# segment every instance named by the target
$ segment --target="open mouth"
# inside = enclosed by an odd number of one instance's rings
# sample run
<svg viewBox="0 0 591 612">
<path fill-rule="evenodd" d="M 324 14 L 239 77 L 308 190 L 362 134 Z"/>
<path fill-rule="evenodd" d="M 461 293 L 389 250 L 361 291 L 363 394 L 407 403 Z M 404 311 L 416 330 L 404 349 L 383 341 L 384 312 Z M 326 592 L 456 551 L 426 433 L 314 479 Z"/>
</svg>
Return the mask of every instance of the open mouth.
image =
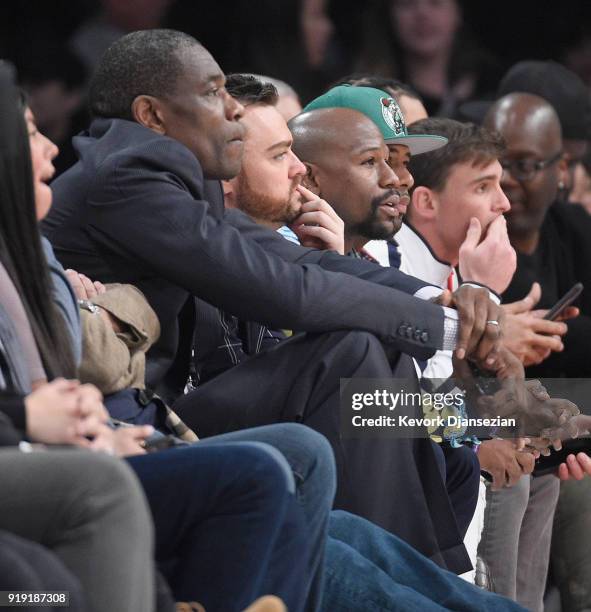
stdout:
<svg viewBox="0 0 591 612">
<path fill-rule="evenodd" d="M 381 209 L 388 217 L 392 218 L 396 218 L 400 217 L 406 213 L 407 207 L 407 203 L 406 198 L 402 199 L 398 194 L 389 198 L 379 205 L 379 209 Z"/>
</svg>

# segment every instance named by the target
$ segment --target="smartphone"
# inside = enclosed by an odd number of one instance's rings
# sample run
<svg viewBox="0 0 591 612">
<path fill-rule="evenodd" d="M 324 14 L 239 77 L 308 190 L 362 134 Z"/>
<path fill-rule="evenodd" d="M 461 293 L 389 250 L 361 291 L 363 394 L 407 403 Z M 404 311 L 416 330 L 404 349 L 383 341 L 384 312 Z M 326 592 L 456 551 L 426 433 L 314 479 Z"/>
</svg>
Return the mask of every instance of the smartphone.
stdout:
<svg viewBox="0 0 591 612">
<path fill-rule="evenodd" d="M 582 283 L 579 282 L 574 285 L 545 315 L 543 319 L 550 320 L 555 320 L 567 307 L 571 305 L 582 292 L 584 287 Z"/>
<path fill-rule="evenodd" d="M 564 462 L 569 454 L 576 454 L 579 452 L 591 453 L 591 438 L 578 438 L 573 440 L 563 441 L 563 448 L 559 451 L 552 450 L 551 454 L 547 457 L 542 456 L 536 461 L 533 476 L 540 476 L 556 472 L 560 464 Z"/>
</svg>

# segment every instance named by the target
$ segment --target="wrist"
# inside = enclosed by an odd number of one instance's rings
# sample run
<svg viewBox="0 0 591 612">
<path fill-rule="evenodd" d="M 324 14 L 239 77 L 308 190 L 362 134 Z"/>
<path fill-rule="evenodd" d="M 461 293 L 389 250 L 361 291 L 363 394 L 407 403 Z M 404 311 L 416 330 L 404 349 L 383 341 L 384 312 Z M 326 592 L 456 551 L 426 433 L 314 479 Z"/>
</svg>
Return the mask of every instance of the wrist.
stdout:
<svg viewBox="0 0 591 612">
<path fill-rule="evenodd" d="M 488 290 L 490 299 L 498 305 L 500 305 L 501 301 L 501 296 L 495 291 L 490 287 L 482 283 L 476 281 L 470 280 L 463 280 L 460 287 L 465 285 L 474 287 L 479 288 L 483 288 Z"/>
</svg>

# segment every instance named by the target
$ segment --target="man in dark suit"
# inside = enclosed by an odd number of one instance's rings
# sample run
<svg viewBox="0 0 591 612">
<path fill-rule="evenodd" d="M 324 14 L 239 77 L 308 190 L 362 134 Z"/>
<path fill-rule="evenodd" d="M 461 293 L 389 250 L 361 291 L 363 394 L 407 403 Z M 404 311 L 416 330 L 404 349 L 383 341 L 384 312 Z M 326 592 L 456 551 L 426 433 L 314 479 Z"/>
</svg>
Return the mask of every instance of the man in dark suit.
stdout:
<svg viewBox="0 0 591 612">
<path fill-rule="evenodd" d="M 270 327 L 312 332 L 282 344 L 263 360 L 254 358 L 248 366 L 201 394 L 201 410 L 230 410 L 236 421 L 224 423 L 225 430 L 279 420 L 303 420 L 320 429 L 330 418 L 333 447 L 339 444 L 337 403 L 339 377 L 389 377 L 403 352 L 424 359 L 440 348 L 456 349 L 460 359 L 469 354 L 483 362 L 497 347 L 500 329 L 486 321 L 498 322 L 502 315 L 485 290 L 464 286 L 449 300 L 461 314 L 412 295 L 435 296 L 440 292 L 409 276 L 331 253 L 291 245 L 273 232 L 258 226 L 237 210 L 223 215 L 220 186 L 203 180 L 235 177 L 240 168 L 242 149 L 241 106 L 225 92 L 223 74 L 209 53 L 190 37 L 174 31 L 133 32 L 113 45 L 106 53 L 94 77 L 90 92 L 91 109 L 95 117 L 88 134 L 75 140 L 81 161 L 53 183 L 55 207 L 44 227 L 63 263 L 101 281 L 129 282 L 140 287 L 156 311 L 162 326 L 162 337 L 148 355 L 148 383 L 173 397 L 182 391 L 188 373 L 195 318 L 195 296 L 247 321 L 257 321 Z M 428 453 L 421 453 L 412 441 L 396 445 L 365 441 L 341 446 L 340 453 L 356 471 L 350 482 L 368 483 L 378 514 L 374 520 L 390 527 L 397 524 L 419 550 L 458 571 L 466 569 L 466 557 L 458 533 L 439 533 L 435 523 L 448 521 L 451 511 L 443 484 Z M 352 485 L 345 505 L 352 510 L 372 504 Z M 407 496 L 406 513 L 392 513 L 394 489 Z M 397 448 L 385 461 L 373 448 Z M 381 516 L 380 500 L 388 497 L 390 512 Z M 414 377 L 414 372 L 401 368 L 396 375 Z M 332 384 L 327 392 L 322 383 L 328 379 Z"/>
<path fill-rule="evenodd" d="M 224 216 L 220 187 L 203 180 L 232 178 L 239 172 L 242 153 L 241 106 L 225 92 L 223 74 L 209 53 L 189 36 L 173 31 L 148 31 L 129 34 L 110 47 L 95 75 L 89 96 L 94 119 L 87 134 L 76 139 L 80 162 L 52 184 L 55 204 L 43 227 L 62 261 L 98 279 L 134 283 L 144 291 L 160 318 L 162 337 L 149 355 L 148 382 L 154 387 L 165 379 L 172 392 L 180 393 L 185 382 L 192 328 L 192 294 L 246 319 L 257 320 L 274 327 L 319 332 L 350 329 L 370 332 L 386 344 L 419 356 L 429 355 L 443 343 L 444 310 L 435 304 L 409 297 L 427 286 L 423 282 L 392 270 L 383 270 L 327 252 L 292 248 L 280 237 L 256 225 L 237 210 Z M 453 300 L 460 305 L 460 324 L 451 315 L 447 330 L 462 357 L 468 350 L 484 358 L 499 338 L 499 328 L 485 323 L 503 316 L 485 291 L 463 287 Z"/>
</svg>

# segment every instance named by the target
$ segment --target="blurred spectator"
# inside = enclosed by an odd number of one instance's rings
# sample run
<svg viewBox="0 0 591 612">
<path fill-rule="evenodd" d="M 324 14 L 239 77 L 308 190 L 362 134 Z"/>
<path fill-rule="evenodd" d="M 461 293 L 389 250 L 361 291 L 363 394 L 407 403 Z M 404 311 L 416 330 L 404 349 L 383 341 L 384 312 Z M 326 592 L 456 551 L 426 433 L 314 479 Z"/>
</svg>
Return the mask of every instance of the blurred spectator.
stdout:
<svg viewBox="0 0 591 612">
<path fill-rule="evenodd" d="M 297 92 L 287 83 L 278 79 L 260 75 L 251 75 L 260 80 L 270 83 L 276 88 L 278 96 L 277 102 L 275 106 L 286 122 L 298 114 L 302 111 L 302 106 Z"/>
<path fill-rule="evenodd" d="M 20 73 L 21 83 L 28 96 L 28 103 L 36 118 L 40 130 L 58 145 L 60 152 L 54 162 L 57 176 L 77 161 L 77 157 L 72 145 L 71 138 L 85 128 L 89 120 L 84 101 L 84 92 L 86 73 L 84 66 L 73 53 L 63 46 L 55 42 L 48 45 L 35 44 L 30 51 L 30 56 L 24 60 Z"/>
<path fill-rule="evenodd" d="M 327 12 L 327 0 L 301 0 L 300 25 L 302 41 L 305 52 L 308 65 L 312 68 L 316 68 L 321 67 L 325 60 L 329 43 L 334 33 L 334 25 Z"/>
<path fill-rule="evenodd" d="M 91 74 L 105 50 L 116 40 L 125 34 L 132 31 L 159 27 L 172 0 L 101 0 L 99 13 L 82 23 L 74 33 L 70 42 L 72 49 L 83 63 Z"/>
<path fill-rule="evenodd" d="M 245 72 L 269 75 L 285 80 L 294 87 L 304 102 L 318 94 L 333 80 L 344 72 L 353 52 L 338 36 L 343 29 L 347 30 L 360 9 L 349 0 L 286 0 L 259 0 L 255 3 L 249 0 L 227 0 L 223 3 L 208 6 L 206 10 L 193 0 L 177 0 L 171 6 L 163 25 L 191 34 L 212 53 L 226 73 L 235 72 Z"/>
<path fill-rule="evenodd" d="M 479 48 L 469 34 L 462 20 L 461 8 L 458 0 L 374 0 L 372 9 L 368 11 L 365 38 L 358 67 L 384 76 L 396 77 L 409 84 L 420 94 L 429 115 L 453 116 L 458 103 L 477 94 L 493 89 L 498 77 L 496 63 L 490 54 Z"/>
<path fill-rule="evenodd" d="M 579 76 L 588 87 L 591 87 L 591 25 L 587 22 L 582 26 L 572 42 L 565 49 L 563 57 L 563 61 L 565 65 Z"/>
<path fill-rule="evenodd" d="M 589 150 L 579 165 L 575 166 L 573 181 L 573 187 L 569 197 L 570 202 L 581 204 L 591 215 L 591 150 Z"/>
</svg>

